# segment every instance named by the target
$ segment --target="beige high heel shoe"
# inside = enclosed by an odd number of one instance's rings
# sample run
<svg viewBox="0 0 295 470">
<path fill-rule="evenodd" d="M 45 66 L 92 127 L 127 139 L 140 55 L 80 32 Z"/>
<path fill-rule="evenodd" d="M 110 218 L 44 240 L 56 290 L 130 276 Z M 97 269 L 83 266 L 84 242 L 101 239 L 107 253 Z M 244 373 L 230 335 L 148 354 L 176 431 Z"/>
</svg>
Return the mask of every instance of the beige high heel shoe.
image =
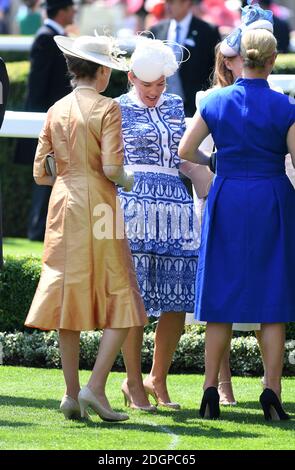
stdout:
<svg viewBox="0 0 295 470">
<path fill-rule="evenodd" d="M 78 402 L 68 395 L 65 395 L 62 399 L 60 406 L 60 410 L 64 415 L 65 419 L 81 419 L 81 412 L 80 407 Z M 85 418 L 89 420 L 89 417 L 88 413 L 85 413 Z"/>
<path fill-rule="evenodd" d="M 181 405 L 179 403 L 173 402 L 165 402 L 160 400 L 157 394 L 154 386 L 150 386 L 149 384 L 144 383 L 144 388 L 146 392 L 147 396 L 151 395 L 155 401 L 155 402 L 157 406 L 169 408 L 175 410 L 179 410 L 181 409 Z"/>
<path fill-rule="evenodd" d="M 236 406 L 237 404 L 237 402 L 235 401 L 230 401 L 226 398 L 220 398 L 220 405 L 227 406 Z M 223 394 L 224 396 L 224 393 L 222 393 L 222 385 L 226 384 L 230 384 L 231 386 L 231 381 L 222 381 L 218 383 L 218 389 L 219 395 Z"/>
<path fill-rule="evenodd" d="M 126 379 L 122 384 L 121 390 L 123 394 L 124 398 L 124 402 L 125 406 L 128 406 L 133 409 L 144 411 L 152 413 L 156 412 L 157 410 L 156 406 L 150 404 L 150 405 L 143 406 L 137 405 L 133 402 L 127 383 Z"/>
<path fill-rule="evenodd" d="M 83 418 L 85 415 L 87 407 L 90 406 L 99 416 L 102 420 L 110 422 L 114 422 L 125 421 L 129 419 L 129 417 L 127 414 L 115 412 L 111 410 L 106 409 L 100 402 L 89 388 L 86 386 L 81 389 L 81 390 L 78 396 L 78 400 L 80 405 L 81 411 L 81 417 Z"/>
</svg>

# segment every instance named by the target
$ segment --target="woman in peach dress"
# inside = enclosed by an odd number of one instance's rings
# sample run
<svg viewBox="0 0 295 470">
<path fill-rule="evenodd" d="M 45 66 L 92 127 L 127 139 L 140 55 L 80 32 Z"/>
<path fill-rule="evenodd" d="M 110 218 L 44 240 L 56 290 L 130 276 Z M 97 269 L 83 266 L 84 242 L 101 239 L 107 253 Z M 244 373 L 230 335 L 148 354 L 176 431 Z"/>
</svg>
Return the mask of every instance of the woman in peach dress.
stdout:
<svg viewBox="0 0 295 470">
<path fill-rule="evenodd" d="M 108 421 L 122 421 L 128 419 L 127 414 L 113 412 L 105 394 L 106 381 L 111 368 L 131 326 L 143 326 L 146 322 L 145 309 L 139 292 L 127 240 L 124 234 L 123 216 L 120 211 L 114 182 L 130 190 L 133 184 L 133 175 L 126 172 L 123 167 L 123 149 L 121 137 L 121 117 L 119 105 L 111 99 L 99 95 L 107 88 L 112 68 L 126 70 L 125 62 L 117 56 L 120 52 L 111 37 L 81 37 L 75 40 L 64 36 L 56 36 L 56 43 L 65 55 L 69 70 L 75 81 L 75 89 L 49 109 L 44 127 L 40 136 L 34 164 L 34 179 L 39 184 L 53 184 L 48 213 L 41 278 L 26 321 L 26 326 L 46 330 L 59 329 L 61 359 L 66 385 L 66 393 L 61 404 L 61 409 L 66 418 L 87 417 L 86 408 L 90 405 L 102 419 Z M 103 329 L 98 355 L 88 385 L 81 390 L 78 377 L 80 330 L 93 330 L 97 328 Z M 54 154 L 57 175 L 55 180 L 46 174 L 46 156 Z"/>
</svg>

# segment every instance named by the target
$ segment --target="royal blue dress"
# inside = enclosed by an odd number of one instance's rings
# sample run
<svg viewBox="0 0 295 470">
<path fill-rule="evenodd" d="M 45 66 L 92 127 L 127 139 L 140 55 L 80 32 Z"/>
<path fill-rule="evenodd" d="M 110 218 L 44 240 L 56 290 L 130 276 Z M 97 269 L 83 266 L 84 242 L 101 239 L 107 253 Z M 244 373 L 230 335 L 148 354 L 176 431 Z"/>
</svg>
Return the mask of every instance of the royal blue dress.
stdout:
<svg viewBox="0 0 295 470">
<path fill-rule="evenodd" d="M 179 142 L 185 130 L 185 117 L 182 99 L 175 95 L 163 93 L 155 107 L 149 108 L 141 102 L 134 90 L 118 99 L 122 113 L 122 126 L 124 146 L 124 165 L 135 172 L 135 184 L 131 192 L 119 191 L 120 201 L 124 211 L 126 232 L 132 254 L 140 290 L 148 316 L 158 316 L 164 312 L 193 312 L 195 304 L 195 283 L 198 249 L 200 242 L 200 224 L 194 209 L 193 200 L 179 176 L 178 169 L 180 162 L 178 151 Z"/>
<path fill-rule="evenodd" d="M 295 100 L 271 90 L 265 79 L 238 79 L 234 85 L 215 92 L 201 102 L 200 111 L 212 135 L 217 148 L 217 167 L 216 176 L 209 194 L 203 222 L 196 285 L 196 299 L 195 318 L 212 322 L 264 323 L 295 321 L 295 190 L 285 173 L 285 156 L 288 152 L 286 141 L 288 130 L 295 121 Z"/>
</svg>

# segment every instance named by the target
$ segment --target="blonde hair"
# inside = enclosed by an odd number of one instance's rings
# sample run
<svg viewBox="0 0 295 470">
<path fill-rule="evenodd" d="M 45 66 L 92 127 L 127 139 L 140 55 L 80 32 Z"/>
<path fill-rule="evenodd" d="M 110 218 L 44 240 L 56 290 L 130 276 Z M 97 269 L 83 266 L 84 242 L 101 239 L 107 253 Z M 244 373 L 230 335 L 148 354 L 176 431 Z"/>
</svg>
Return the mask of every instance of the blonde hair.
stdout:
<svg viewBox="0 0 295 470">
<path fill-rule="evenodd" d="M 221 87 L 221 88 L 232 85 L 235 80 L 234 76 L 231 70 L 228 69 L 225 63 L 225 59 L 230 60 L 230 58 L 225 57 L 222 53 L 220 49 L 221 43 L 219 43 L 215 48 L 215 65 L 213 75 L 212 86 L 215 87 Z"/>
<path fill-rule="evenodd" d="M 244 63 L 244 67 L 253 68 L 264 68 L 267 61 L 277 50 L 277 42 L 274 36 L 270 31 L 263 29 L 253 29 L 245 32 L 242 37 L 241 46 L 241 54 Z"/>
</svg>

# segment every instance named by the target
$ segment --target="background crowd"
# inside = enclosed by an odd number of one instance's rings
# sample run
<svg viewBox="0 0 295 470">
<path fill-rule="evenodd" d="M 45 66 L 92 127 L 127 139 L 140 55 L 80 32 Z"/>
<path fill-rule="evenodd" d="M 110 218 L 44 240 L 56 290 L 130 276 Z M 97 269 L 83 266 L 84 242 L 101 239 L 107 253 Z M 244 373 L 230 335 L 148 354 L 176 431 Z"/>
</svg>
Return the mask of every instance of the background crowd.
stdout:
<svg viewBox="0 0 295 470">
<path fill-rule="evenodd" d="M 75 3 L 77 28 L 81 34 L 91 34 L 94 27 L 102 27 L 107 24 L 111 31 L 125 37 L 143 29 L 148 29 L 169 16 L 165 0 L 77 0 Z M 45 16 L 44 2 L 40 0 L 0 0 L 0 34 L 18 34 L 31 35 L 36 33 Z M 221 35 L 227 34 L 232 28 L 238 25 L 240 18 L 240 7 L 244 0 L 193 0 L 193 11 L 194 15 L 218 27 Z M 290 0 L 262 0 L 261 5 L 272 9 L 275 16 L 275 33 L 279 31 L 285 38 L 283 42 L 283 52 L 287 52 L 291 48 L 295 48 L 288 41 L 288 29 L 291 33 L 295 28 L 294 1 Z"/>
</svg>

